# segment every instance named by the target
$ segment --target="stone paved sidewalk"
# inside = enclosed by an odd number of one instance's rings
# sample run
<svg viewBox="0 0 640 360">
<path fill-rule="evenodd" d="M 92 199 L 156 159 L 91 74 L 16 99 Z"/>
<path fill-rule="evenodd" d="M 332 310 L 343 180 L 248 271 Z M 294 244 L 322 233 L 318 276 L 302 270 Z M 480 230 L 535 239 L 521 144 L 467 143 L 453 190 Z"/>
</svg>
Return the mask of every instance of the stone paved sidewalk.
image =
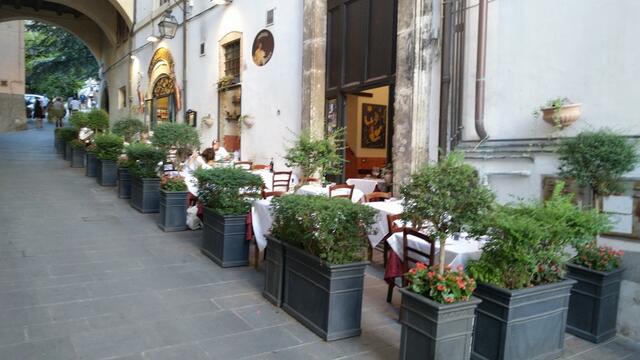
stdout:
<svg viewBox="0 0 640 360">
<path fill-rule="evenodd" d="M 73 169 L 53 151 L 52 128 L 0 135 L 0 229 L 0 360 L 145 359 L 180 359 L 185 360 L 246 359 L 397 359 L 399 336 L 397 293 L 393 306 L 385 302 L 386 284 L 376 276 L 380 269 L 371 269 L 366 279 L 362 337 L 326 343 L 261 297 L 263 273 L 252 268 L 221 269 L 199 253 L 200 232 L 163 233 L 155 224 L 155 215 L 143 215 L 132 209 L 126 201 L 117 198 L 115 189 L 98 186 L 93 178 L 84 177 L 84 169 Z M 639 345 L 622 337 L 598 346 L 567 336 L 566 359 L 640 359 Z"/>
</svg>

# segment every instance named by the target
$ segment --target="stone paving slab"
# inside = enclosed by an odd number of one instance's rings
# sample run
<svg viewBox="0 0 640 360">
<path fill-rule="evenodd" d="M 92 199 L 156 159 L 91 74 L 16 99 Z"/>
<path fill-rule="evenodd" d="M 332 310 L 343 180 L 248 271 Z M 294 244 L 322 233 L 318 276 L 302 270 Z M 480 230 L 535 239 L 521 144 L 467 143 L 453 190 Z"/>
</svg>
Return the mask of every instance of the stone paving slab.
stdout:
<svg viewBox="0 0 640 360">
<path fill-rule="evenodd" d="M 1 360 L 161 360 L 266 359 L 397 359 L 401 326 L 397 323 L 399 294 L 395 293 L 393 305 L 385 303 L 386 285 L 381 279 L 380 267 L 369 268 L 366 275 L 363 308 L 363 333 L 359 337 L 333 342 L 324 342 L 281 310 L 262 299 L 263 273 L 250 268 L 221 269 L 199 253 L 201 232 L 164 233 L 155 225 L 155 215 L 141 214 L 131 208 L 126 200 L 118 199 L 116 189 L 97 186 L 94 178 L 85 177 L 83 169 L 73 169 L 53 151 L 52 126 L 47 126 L 43 131 L 34 130 L 0 135 L 0 189 L 0 356 Z M 632 360 L 640 358 L 639 344 L 621 337 L 597 346 L 568 335 L 564 359 Z"/>
</svg>

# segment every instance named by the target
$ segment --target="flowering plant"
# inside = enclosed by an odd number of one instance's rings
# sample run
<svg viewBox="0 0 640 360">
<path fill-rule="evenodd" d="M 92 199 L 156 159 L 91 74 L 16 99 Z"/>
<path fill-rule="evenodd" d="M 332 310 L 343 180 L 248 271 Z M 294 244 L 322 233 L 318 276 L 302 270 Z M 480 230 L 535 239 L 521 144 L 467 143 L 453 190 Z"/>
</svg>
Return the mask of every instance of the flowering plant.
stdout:
<svg viewBox="0 0 640 360">
<path fill-rule="evenodd" d="M 438 273 L 438 267 L 429 268 L 424 263 L 417 263 L 406 275 L 407 279 L 410 283 L 409 288 L 412 292 L 422 295 L 440 303 L 450 304 L 462 301 L 468 301 L 476 287 L 476 283 L 474 279 L 465 274 L 462 266 L 459 266 L 456 271 L 453 271 L 450 266 L 446 266 L 444 273 Z"/>
<path fill-rule="evenodd" d="M 595 244 L 591 242 L 582 247 L 578 248 L 578 255 L 572 260 L 576 264 L 597 271 L 606 272 L 614 270 L 620 266 L 623 254 L 623 251 L 617 251 L 610 247 L 604 246 L 599 247 Z"/>
<path fill-rule="evenodd" d="M 175 176 L 171 177 L 171 176 L 166 175 L 161 178 L 160 186 L 163 190 L 171 192 L 178 192 L 187 190 L 187 186 L 183 177 L 181 176 Z"/>
</svg>

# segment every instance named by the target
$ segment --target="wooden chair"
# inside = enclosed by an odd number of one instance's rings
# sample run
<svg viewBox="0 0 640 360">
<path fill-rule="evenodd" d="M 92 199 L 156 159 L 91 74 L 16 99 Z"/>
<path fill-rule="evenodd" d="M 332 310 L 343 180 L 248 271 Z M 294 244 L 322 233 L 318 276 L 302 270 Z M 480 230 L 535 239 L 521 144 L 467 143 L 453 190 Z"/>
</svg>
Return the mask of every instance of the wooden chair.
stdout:
<svg viewBox="0 0 640 360">
<path fill-rule="evenodd" d="M 261 195 L 262 195 L 262 199 L 266 199 L 270 197 L 279 197 L 285 194 L 285 192 L 277 191 L 265 191 L 263 188 Z"/>
<path fill-rule="evenodd" d="M 320 179 L 311 177 L 306 177 L 308 178 L 302 178 L 300 183 L 302 184 L 315 183 L 320 183 Z"/>
<path fill-rule="evenodd" d="M 374 202 L 380 202 L 391 198 L 391 193 L 383 192 L 371 192 L 373 193 L 365 194 L 364 197 L 364 201 L 365 203 Z"/>
<path fill-rule="evenodd" d="M 272 185 L 271 189 L 273 192 L 278 191 L 285 192 L 285 193 L 289 191 L 291 181 L 292 171 L 279 171 L 277 172 L 273 172 Z M 276 190 L 277 187 L 280 190 Z"/>
<path fill-rule="evenodd" d="M 433 266 L 435 257 L 435 239 L 412 228 L 405 227 L 403 230 L 403 253 L 401 261 L 402 261 L 402 286 L 405 287 L 408 285 L 407 281 L 404 275 L 409 271 L 410 265 L 423 261 L 418 258 L 423 257 L 427 259 L 426 265 L 430 267 Z M 412 247 L 409 244 L 408 237 L 410 235 L 417 237 L 425 241 L 429 244 L 429 248 L 428 253 Z M 392 302 L 393 288 L 396 286 L 395 279 L 388 284 L 387 302 Z"/>
<path fill-rule="evenodd" d="M 253 165 L 253 162 L 251 161 L 239 161 L 234 163 L 234 168 L 241 168 L 247 170 L 251 170 Z"/>
<path fill-rule="evenodd" d="M 270 167 L 269 165 L 259 164 L 254 164 L 251 169 L 254 170 L 262 170 L 269 169 Z"/>
<path fill-rule="evenodd" d="M 338 184 L 329 187 L 329 197 L 334 198 L 332 197 L 339 198 L 344 198 L 351 199 L 352 197 L 355 186 L 354 185 L 342 184 Z M 348 189 L 348 192 L 340 191 L 342 189 Z M 337 194 L 333 194 L 335 191 Z"/>
</svg>

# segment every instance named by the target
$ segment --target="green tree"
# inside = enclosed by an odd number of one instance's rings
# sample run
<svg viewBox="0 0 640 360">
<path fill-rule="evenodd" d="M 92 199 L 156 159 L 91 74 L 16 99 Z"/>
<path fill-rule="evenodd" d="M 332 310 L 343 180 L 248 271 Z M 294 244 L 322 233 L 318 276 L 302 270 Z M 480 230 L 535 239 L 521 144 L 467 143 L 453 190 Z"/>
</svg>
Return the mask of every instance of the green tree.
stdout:
<svg viewBox="0 0 640 360">
<path fill-rule="evenodd" d="M 75 94 L 82 86 L 87 79 L 98 76 L 99 67 L 95 58 L 85 44 L 74 35 L 60 28 L 36 21 L 26 21 L 25 26 L 25 50 L 26 82 L 28 91 L 32 93 L 46 94 L 50 96 L 70 96 Z"/>
</svg>

